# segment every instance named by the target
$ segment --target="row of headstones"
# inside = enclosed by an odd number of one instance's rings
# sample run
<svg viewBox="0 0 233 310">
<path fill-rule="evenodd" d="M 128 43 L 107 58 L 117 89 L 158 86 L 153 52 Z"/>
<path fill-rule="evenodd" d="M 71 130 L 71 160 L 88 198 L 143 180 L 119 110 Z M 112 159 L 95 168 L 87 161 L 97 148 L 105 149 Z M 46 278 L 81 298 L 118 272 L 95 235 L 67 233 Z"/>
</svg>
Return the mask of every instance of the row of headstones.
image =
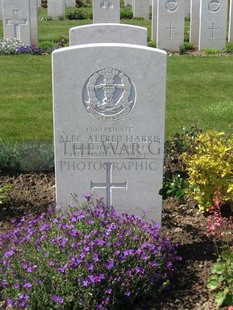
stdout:
<svg viewBox="0 0 233 310">
<path fill-rule="evenodd" d="M 190 28 L 190 42 L 200 50 L 209 48 L 223 50 L 225 47 L 227 32 L 227 21 L 228 1 L 224 0 L 191 0 L 190 17 L 191 17 Z M 185 5 L 185 0 L 166 0 L 168 1 L 153 0 L 152 11 L 152 41 L 156 41 L 158 48 L 173 51 L 178 51 L 180 46 L 183 45 L 184 39 Z M 19 38 L 24 44 L 37 44 L 38 40 L 37 11 L 38 3 L 34 0 L 21 0 L 17 2 L 10 0 L 2 0 L 4 37 L 14 37 Z M 102 0 L 93 2 L 93 23 L 120 23 L 120 0 Z M 48 15 L 52 16 L 56 15 L 60 17 L 65 9 L 64 0 L 48 0 Z M 233 41 L 233 0 L 230 0 L 228 42 Z M 134 6 L 144 10 L 145 16 L 149 10 L 149 0 L 133 0 Z"/>
<path fill-rule="evenodd" d="M 191 0 L 190 5 L 190 29 L 189 40 L 194 47 L 198 47 L 198 50 L 213 49 L 223 50 L 225 47 L 227 35 L 229 42 L 233 42 L 233 0 L 230 0 L 228 35 L 227 33 L 228 1 L 224 0 Z M 175 51 L 179 50 L 179 46 L 183 45 L 184 39 L 184 19 L 185 11 L 184 0 L 169 1 L 165 2 L 169 5 L 164 5 L 164 2 L 157 0 L 153 0 L 152 15 L 152 41 L 156 41 L 158 48 L 165 49 L 171 51 Z"/>
</svg>

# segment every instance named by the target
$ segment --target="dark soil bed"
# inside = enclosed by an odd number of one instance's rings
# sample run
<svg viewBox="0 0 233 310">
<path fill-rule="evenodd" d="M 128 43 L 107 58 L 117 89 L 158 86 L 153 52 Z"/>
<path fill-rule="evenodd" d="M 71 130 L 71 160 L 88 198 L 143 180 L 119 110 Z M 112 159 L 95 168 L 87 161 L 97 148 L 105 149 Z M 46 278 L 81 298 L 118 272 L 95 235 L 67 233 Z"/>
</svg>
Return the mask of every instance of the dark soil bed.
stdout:
<svg viewBox="0 0 233 310">
<path fill-rule="evenodd" d="M 177 309 L 181 310 L 185 309 L 194 310 L 213 310 L 217 309 L 212 296 L 206 287 L 206 283 L 209 271 L 209 267 L 216 258 L 213 254 L 214 252 L 212 242 L 206 238 L 205 233 L 206 219 L 199 211 L 191 201 L 181 205 L 174 197 L 163 201 L 162 229 L 162 233 L 170 238 L 175 243 L 179 243 L 179 253 L 182 257 L 178 274 L 172 284 L 170 290 L 165 293 L 155 302 L 151 306 L 139 307 L 144 309 L 173 310 Z M 13 186 L 13 189 L 6 193 L 8 197 L 4 204 L 0 205 L 0 233 L 5 232 L 11 228 L 10 219 L 16 217 L 20 217 L 24 214 L 31 213 L 37 214 L 43 212 L 54 200 L 55 188 L 54 173 L 11 173 L 1 171 L 0 186 L 8 184 Z"/>
</svg>

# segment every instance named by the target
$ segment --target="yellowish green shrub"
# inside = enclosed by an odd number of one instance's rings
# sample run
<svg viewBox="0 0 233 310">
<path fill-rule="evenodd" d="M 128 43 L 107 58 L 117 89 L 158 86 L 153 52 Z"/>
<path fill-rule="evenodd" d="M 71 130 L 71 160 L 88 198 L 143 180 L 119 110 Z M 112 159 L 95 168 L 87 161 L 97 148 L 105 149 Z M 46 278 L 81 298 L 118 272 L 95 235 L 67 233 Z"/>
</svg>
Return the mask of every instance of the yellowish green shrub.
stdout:
<svg viewBox="0 0 233 310">
<path fill-rule="evenodd" d="M 224 202 L 228 201 L 233 202 L 233 137 L 221 132 L 208 131 L 197 136 L 193 144 L 192 151 L 183 153 L 181 158 L 185 165 L 188 173 L 188 185 L 189 183 L 188 195 L 192 197 L 198 204 L 201 211 L 209 211 L 211 205 L 214 197 L 214 193 L 218 190 L 221 194 L 220 200 Z"/>
</svg>

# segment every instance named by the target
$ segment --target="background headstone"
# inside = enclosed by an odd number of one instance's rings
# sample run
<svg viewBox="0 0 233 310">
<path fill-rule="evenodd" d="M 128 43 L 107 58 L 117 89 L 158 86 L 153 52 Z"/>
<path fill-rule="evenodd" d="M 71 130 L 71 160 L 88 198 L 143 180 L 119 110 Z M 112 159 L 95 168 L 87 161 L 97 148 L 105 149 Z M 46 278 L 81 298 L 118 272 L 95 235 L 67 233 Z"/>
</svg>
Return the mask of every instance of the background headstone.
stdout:
<svg viewBox="0 0 233 310">
<path fill-rule="evenodd" d="M 47 0 L 47 15 L 52 17 L 57 18 L 65 15 L 65 0 Z"/>
<path fill-rule="evenodd" d="M 151 40 L 155 42 L 158 40 L 156 39 L 157 33 L 157 0 L 153 0 L 152 5 L 152 16 L 151 33 Z"/>
<path fill-rule="evenodd" d="M 38 43 L 38 38 L 37 15 L 37 3 L 33 0 L 22 0 L 18 1 L 14 0 L 3 0 L 3 6 L 2 4 L 3 14 L 3 30 L 5 39 L 10 37 L 19 39 L 23 43 L 27 45 L 36 44 Z"/>
<path fill-rule="evenodd" d="M 162 0 L 158 0 L 158 9 L 157 32 L 157 47 L 163 49 L 170 51 L 179 51 L 180 46 L 184 44 L 184 32 L 185 10 L 184 0 L 168 0 L 164 1 Z"/>
<path fill-rule="evenodd" d="M 150 3 L 149 0 L 133 0 L 133 8 L 132 6 L 133 12 L 133 17 L 141 17 L 147 20 L 149 19 L 149 7 Z"/>
<path fill-rule="evenodd" d="M 69 45 L 71 46 L 80 44 L 101 43 L 125 43 L 141 45 L 147 45 L 147 28 L 142 27 L 123 24 L 110 24 L 110 22 L 106 28 L 106 24 L 94 24 L 74 27 L 69 30 Z"/>
<path fill-rule="evenodd" d="M 31 33 L 31 44 L 37 45 L 38 43 L 38 8 L 37 4 L 35 0 L 29 0 L 30 8 L 30 15 Z"/>
<path fill-rule="evenodd" d="M 199 39 L 199 43 L 198 50 L 209 49 L 213 49 L 224 50 L 226 42 L 227 18 L 227 0 L 201 0 L 200 17 L 200 26 L 199 30 L 200 32 Z"/>
<path fill-rule="evenodd" d="M 93 23 L 120 23 L 120 0 L 93 0 Z"/>
<path fill-rule="evenodd" d="M 57 203 L 66 207 L 68 203 L 75 204 L 76 198 L 81 199 L 82 194 L 92 192 L 99 197 L 103 197 L 108 205 L 113 204 L 118 211 L 136 214 L 154 222 L 161 223 L 161 197 L 158 192 L 162 185 L 163 173 L 164 122 L 165 116 L 166 68 L 167 54 L 163 51 L 147 47 L 129 44 L 89 44 L 60 49 L 54 52 L 52 57 L 53 73 L 54 127 L 56 190 Z"/>
<path fill-rule="evenodd" d="M 200 0 L 191 0 L 190 25 L 190 29 L 189 42 L 193 44 L 194 47 L 198 47 L 199 39 L 199 33 L 200 15 Z"/>
<path fill-rule="evenodd" d="M 76 0 L 65 0 L 65 6 L 67 7 L 71 7 L 75 8 L 76 6 Z"/>
<path fill-rule="evenodd" d="M 228 38 L 228 42 L 233 42 L 233 0 L 230 0 L 229 15 L 229 23 Z"/>
<path fill-rule="evenodd" d="M 2 12 L 2 0 L 0 0 L 0 19 L 1 21 L 3 17 Z"/>
<path fill-rule="evenodd" d="M 185 0 L 185 17 L 189 17 L 190 15 L 190 4 L 191 6 L 190 1 L 192 0 Z"/>
</svg>

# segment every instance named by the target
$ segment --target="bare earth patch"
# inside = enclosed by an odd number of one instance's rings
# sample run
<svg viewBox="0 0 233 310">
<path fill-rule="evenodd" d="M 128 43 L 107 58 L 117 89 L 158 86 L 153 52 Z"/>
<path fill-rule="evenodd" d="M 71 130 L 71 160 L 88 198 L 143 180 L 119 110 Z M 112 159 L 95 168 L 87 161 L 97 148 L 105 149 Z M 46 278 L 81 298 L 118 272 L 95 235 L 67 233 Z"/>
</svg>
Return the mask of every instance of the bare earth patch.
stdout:
<svg viewBox="0 0 233 310">
<path fill-rule="evenodd" d="M 206 283 L 209 272 L 209 267 L 216 258 L 213 254 L 214 253 L 212 242 L 205 237 L 206 218 L 201 214 L 191 201 L 181 205 L 174 197 L 163 201 L 162 233 L 167 236 L 175 243 L 179 243 L 179 253 L 182 257 L 182 261 L 178 267 L 179 271 L 169 290 L 166 292 L 150 305 L 137 307 L 137 309 L 164 310 L 183 310 L 187 309 L 192 310 L 217 310 L 214 299 L 206 287 Z M 20 217 L 25 214 L 30 213 L 38 214 L 44 211 L 54 201 L 55 195 L 55 181 L 53 172 L 45 173 L 19 173 L 5 172 L 1 171 L 0 186 L 7 185 L 13 186 L 13 189 L 6 193 L 8 197 L 4 204 L 0 204 L 0 232 L 3 233 L 12 228 L 9 220 L 15 217 Z M 0 304 L 0 309 L 3 309 Z"/>
</svg>

